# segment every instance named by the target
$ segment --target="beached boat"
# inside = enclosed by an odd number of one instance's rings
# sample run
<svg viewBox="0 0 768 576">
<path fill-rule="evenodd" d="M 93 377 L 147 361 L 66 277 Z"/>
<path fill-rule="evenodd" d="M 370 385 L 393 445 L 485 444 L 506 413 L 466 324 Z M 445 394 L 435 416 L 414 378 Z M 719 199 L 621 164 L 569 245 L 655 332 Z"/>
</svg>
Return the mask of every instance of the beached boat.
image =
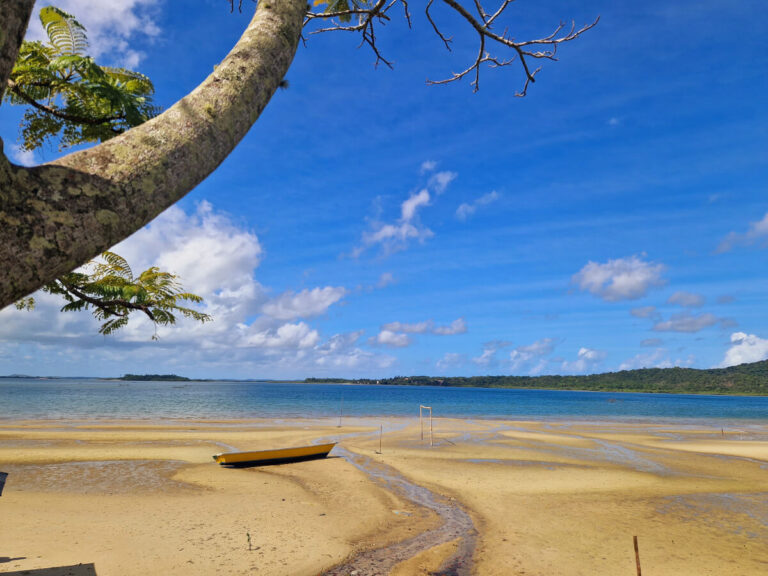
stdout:
<svg viewBox="0 0 768 576">
<path fill-rule="evenodd" d="M 213 456 L 214 461 L 222 465 L 233 466 L 250 466 L 286 463 L 325 458 L 336 444 L 335 442 L 327 444 L 258 451 L 223 453 L 217 454 Z"/>
</svg>

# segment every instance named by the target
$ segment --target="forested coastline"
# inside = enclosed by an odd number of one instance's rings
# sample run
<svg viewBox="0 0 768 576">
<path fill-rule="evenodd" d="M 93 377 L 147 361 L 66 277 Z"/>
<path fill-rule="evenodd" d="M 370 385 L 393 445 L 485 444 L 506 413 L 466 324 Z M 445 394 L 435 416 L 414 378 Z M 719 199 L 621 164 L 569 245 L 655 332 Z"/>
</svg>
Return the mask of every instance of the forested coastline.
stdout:
<svg viewBox="0 0 768 576">
<path fill-rule="evenodd" d="M 356 384 L 403 385 L 428 385 L 437 386 L 572 390 L 626 392 L 680 393 L 695 394 L 735 394 L 768 395 L 768 360 L 719 369 L 665 368 L 648 368 L 588 375 L 496 376 L 449 377 L 435 376 L 399 376 L 381 379 L 359 379 L 307 378 L 304 382 L 311 383 L 343 382 Z"/>
</svg>

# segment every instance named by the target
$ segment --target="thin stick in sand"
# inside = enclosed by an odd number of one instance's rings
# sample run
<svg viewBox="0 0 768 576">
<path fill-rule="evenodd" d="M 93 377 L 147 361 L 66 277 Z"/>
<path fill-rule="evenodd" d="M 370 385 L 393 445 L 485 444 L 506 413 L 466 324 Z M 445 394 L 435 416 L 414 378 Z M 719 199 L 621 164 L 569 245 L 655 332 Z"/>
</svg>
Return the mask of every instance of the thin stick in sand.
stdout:
<svg viewBox="0 0 768 576">
<path fill-rule="evenodd" d="M 633 538 L 635 555 L 636 563 L 637 576 L 642 576 L 641 572 L 641 568 L 639 555 L 638 540 L 636 534 Z"/>
</svg>

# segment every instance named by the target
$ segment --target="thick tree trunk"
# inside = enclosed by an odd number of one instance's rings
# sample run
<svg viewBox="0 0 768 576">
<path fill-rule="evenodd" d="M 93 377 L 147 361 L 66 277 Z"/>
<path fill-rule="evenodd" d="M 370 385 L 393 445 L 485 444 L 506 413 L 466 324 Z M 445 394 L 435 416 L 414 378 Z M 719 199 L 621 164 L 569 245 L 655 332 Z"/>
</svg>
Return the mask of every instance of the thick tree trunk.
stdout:
<svg viewBox="0 0 768 576">
<path fill-rule="evenodd" d="M 235 47 L 200 86 L 160 116 L 94 148 L 71 154 L 49 164 L 29 169 L 9 164 L 4 156 L 0 157 L 0 309 L 89 260 L 139 229 L 190 191 L 221 164 L 257 119 L 288 70 L 299 41 L 307 0 L 261 0 L 253 19 Z M 0 76 L 5 56 L 0 45 Z"/>
</svg>

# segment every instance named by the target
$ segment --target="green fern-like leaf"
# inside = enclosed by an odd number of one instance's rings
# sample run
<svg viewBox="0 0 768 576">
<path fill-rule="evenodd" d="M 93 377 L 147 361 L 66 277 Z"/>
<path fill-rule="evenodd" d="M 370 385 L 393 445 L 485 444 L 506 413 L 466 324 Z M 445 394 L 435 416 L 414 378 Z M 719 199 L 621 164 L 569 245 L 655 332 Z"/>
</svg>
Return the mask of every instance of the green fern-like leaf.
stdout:
<svg viewBox="0 0 768 576">
<path fill-rule="evenodd" d="M 71 15 L 53 6 L 49 6 L 40 9 L 40 20 L 52 44 L 61 54 L 80 55 L 85 54 L 88 48 L 88 42 L 85 28 Z"/>
</svg>

